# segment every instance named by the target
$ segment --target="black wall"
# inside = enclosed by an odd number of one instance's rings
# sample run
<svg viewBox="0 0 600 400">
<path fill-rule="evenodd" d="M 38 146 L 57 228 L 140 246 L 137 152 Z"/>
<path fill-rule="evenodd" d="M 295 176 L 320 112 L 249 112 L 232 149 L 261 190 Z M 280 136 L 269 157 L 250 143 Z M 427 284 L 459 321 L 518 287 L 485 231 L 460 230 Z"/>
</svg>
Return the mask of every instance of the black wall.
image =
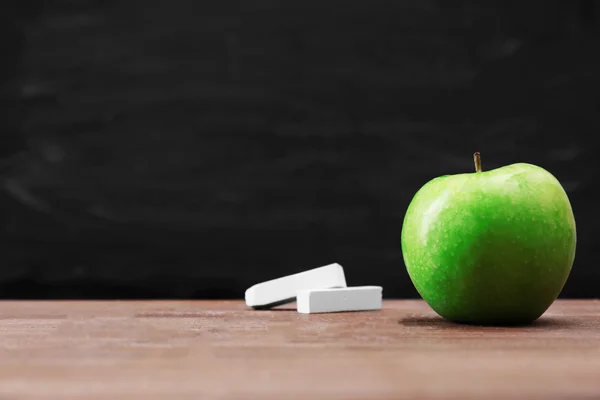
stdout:
<svg viewBox="0 0 600 400">
<path fill-rule="evenodd" d="M 472 152 L 481 151 L 485 169 L 521 161 L 537 164 L 551 171 L 566 187 L 578 222 L 578 255 L 563 297 L 600 297 L 598 160 L 600 123 L 600 41 L 596 1 L 545 1 L 447 2 L 428 0 L 372 1 L 251 1 L 143 0 L 13 1 L 0 4 L 1 89 L 0 298 L 86 297 L 242 297 L 245 288 L 256 282 L 334 262 L 344 265 L 350 285 L 381 284 L 387 297 L 416 297 L 402 261 L 400 239 L 402 218 L 412 196 L 427 180 L 440 175 L 472 171 Z"/>
</svg>

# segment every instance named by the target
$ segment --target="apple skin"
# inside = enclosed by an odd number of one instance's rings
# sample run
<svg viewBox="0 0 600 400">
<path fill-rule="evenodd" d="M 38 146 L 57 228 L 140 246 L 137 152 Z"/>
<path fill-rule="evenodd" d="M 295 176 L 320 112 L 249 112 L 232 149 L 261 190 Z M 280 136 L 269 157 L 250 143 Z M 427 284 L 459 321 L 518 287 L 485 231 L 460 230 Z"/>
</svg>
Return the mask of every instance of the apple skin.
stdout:
<svg viewBox="0 0 600 400">
<path fill-rule="evenodd" d="M 518 163 L 487 171 L 442 176 L 429 181 L 415 195 L 406 212 L 401 234 L 403 258 L 410 278 L 421 296 L 437 314 L 450 321 L 482 325 L 507 325 L 531 323 L 541 316 L 559 295 L 568 278 L 575 258 L 576 242 L 576 226 L 571 204 L 565 191 L 557 179 L 543 168 L 528 163 Z"/>
</svg>

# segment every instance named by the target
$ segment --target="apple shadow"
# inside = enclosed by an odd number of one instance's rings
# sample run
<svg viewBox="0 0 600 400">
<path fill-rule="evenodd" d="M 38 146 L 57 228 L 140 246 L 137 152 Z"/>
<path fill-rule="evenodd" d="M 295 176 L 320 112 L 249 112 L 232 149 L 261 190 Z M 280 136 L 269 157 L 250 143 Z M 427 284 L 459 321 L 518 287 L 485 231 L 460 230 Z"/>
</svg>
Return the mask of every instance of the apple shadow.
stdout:
<svg viewBox="0 0 600 400">
<path fill-rule="evenodd" d="M 422 327 L 427 328 L 450 329 L 457 330 L 455 329 L 484 328 L 493 329 L 498 328 L 515 329 L 519 328 L 540 329 L 561 329 L 574 327 L 578 324 L 574 321 L 563 318 L 549 317 L 542 317 L 532 323 L 520 324 L 478 324 L 450 321 L 438 316 L 417 316 L 404 318 L 398 321 L 399 324 L 408 327 Z"/>
</svg>

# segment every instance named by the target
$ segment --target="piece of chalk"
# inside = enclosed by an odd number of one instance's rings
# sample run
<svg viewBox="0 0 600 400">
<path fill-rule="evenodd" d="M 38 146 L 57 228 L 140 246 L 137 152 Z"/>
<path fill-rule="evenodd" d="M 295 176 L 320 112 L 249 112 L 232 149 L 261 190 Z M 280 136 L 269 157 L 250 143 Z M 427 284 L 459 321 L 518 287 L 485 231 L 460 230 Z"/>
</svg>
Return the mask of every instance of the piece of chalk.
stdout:
<svg viewBox="0 0 600 400">
<path fill-rule="evenodd" d="M 297 311 L 306 314 L 356 311 L 379 310 L 382 306 L 382 287 L 378 286 L 361 286 L 359 287 L 351 287 L 331 289 L 317 289 L 301 290 L 297 292 Z"/>
<path fill-rule="evenodd" d="M 254 285 L 245 291 L 245 300 L 247 305 L 256 309 L 265 309 L 292 302 L 296 299 L 296 294 L 298 290 L 315 289 L 340 288 L 346 287 L 346 282 L 343 267 L 337 263 L 333 263 L 325 266 L 271 280 Z"/>
</svg>

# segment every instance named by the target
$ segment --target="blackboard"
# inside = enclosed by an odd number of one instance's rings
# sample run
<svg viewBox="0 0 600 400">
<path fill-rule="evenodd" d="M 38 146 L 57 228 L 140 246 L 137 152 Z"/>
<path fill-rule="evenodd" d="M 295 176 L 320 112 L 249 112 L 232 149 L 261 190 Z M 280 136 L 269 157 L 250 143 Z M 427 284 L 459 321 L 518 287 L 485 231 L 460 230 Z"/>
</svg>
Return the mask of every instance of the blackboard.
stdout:
<svg viewBox="0 0 600 400">
<path fill-rule="evenodd" d="M 3 60 L 0 64 L 2 156 L 0 298 L 90 298 L 163 297 L 237 298 L 255 282 L 335 262 L 345 266 L 349 285 L 383 284 L 386 297 L 416 297 L 400 254 L 400 233 L 403 216 L 415 191 L 435 176 L 472 171 L 472 153 L 480 150 L 486 170 L 523 160 L 546 168 L 562 182 L 572 202 L 578 226 L 578 250 L 572 275 L 562 295 L 570 297 L 600 296 L 597 229 L 599 196 L 597 190 L 600 74 L 600 50 L 595 1 L 451 2 L 424 0 L 383 1 L 256 1 L 65 0 L 2 3 L 1 19 Z"/>
</svg>

